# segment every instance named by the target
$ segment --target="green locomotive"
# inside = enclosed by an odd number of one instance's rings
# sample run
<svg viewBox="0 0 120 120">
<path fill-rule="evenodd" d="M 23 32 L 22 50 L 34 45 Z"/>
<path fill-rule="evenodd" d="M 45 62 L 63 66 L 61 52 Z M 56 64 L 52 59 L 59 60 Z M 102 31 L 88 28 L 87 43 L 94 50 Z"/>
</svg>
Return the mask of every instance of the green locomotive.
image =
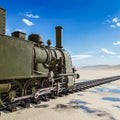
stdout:
<svg viewBox="0 0 120 120">
<path fill-rule="evenodd" d="M 11 36 L 9 36 L 5 35 L 5 24 L 6 10 L 2 8 L 0 8 L 0 105 L 3 106 L 16 102 L 21 101 L 28 99 L 31 99 L 38 100 L 41 96 L 46 95 L 59 95 L 68 90 L 74 85 L 75 80 L 78 76 L 78 74 L 76 74 L 76 70 L 72 67 L 72 63 L 71 58 L 69 54 L 62 46 L 62 29 L 64 29 L 60 26 L 56 26 L 56 47 L 52 47 L 51 45 L 51 41 L 49 39 L 47 42 L 47 46 L 45 46 L 40 35 L 36 34 L 33 34 L 29 35 L 28 40 L 25 40 L 25 33 L 17 31 L 12 33 Z"/>
</svg>

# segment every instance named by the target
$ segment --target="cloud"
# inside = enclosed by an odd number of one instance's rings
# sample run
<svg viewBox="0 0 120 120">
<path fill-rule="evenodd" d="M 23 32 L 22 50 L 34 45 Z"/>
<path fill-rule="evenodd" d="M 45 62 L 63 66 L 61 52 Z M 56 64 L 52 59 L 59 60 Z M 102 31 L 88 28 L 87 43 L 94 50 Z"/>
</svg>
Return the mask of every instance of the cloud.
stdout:
<svg viewBox="0 0 120 120">
<path fill-rule="evenodd" d="M 114 18 L 110 20 L 108 18 L 106 21 L 110 26 L 112 28 L 120 27 L 120 21 L 119 17 L 114 17 Z"/>
<path fill-rule="evenodd" d="M 120 22 L 119 22 L 115 24 L 117 25 L 116 26 L 120 27 Z"/>
<path fill-rule="evenodd" d="M 110 25 L 111 28 L 116 28 L 116 26 L 114 25 Z"/>
<path fill-rule="evenodd" d="M 40 16 L 38 15 L 28 14 L 26 14 L 24 15 L 30 18 L 40 18 Z"/>
<path fill-rule="evenodd" d="M 101 48 L 101 51 L 107 54 L 113 55 L 117 54 L 116 53 L 109 50 L 105 48 Z"/>
<path fill-rule="evenodd" d="M 119 18 L 117 17 L 116 17 L 112 19 L 112 22 L 116 22 L 115 23 L 119 22 Z"/>
<path fill-rule="evenodd" d="M 15 29 L 15 31 L 25 32 L 25 29 Z"/>
<path fill-rule="evenodd" d="M 93 56 L 91 55 L 87 55 L 83 54 L 85 55 L 73 55 L 72 58 L 74 60 L 80 60 L 90 58 Z"/>
<path fill-rule="evenodd" d="M 120 41 L 117 41 L 112 44 L 114 45 L 120 45 Z"/>
<path fill-rule="evenodd" d="M 33 26 L 34 25 L 33 22 L 29 21 L 31 20 L 25 19 L 23 18 L 22 20 L 25 24 L 29 26 Z"/>
</svg>

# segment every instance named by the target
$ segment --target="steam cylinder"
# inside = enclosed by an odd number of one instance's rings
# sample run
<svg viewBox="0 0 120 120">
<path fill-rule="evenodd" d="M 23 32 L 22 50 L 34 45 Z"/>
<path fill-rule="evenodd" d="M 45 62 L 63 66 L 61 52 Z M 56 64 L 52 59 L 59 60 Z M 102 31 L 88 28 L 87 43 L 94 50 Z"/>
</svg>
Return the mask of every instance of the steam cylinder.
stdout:
<svg viewBox="0 0 120 120">
<path fill-rule="evenodd" d="M 3 83 L 1 84 L 0 85 L 0 92 L 8 92 L 9 91 L 11 87 L 11 83 Z"/>
</svg>

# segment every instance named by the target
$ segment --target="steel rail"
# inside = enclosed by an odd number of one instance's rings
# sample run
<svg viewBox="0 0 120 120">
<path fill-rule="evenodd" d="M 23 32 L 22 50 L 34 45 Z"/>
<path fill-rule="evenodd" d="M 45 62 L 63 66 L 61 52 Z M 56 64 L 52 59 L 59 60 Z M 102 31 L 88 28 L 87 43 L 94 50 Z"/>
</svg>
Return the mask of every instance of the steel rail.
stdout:
<svg viewBox="0 0 120 120">
<path fill-rule="evenodd" d="M 79 91 L 91 88 L 92 87 L 98 86 L 103 84 L 107 83 L 118 80 L 120 79 L 120 76 L 111 76 L 113 77 L 109 77 L 97 79 L 87 81 L 76 83 L 75 84 L 72 88 L 72 89 L 69 90 L 71 91 Z"/>
</svg>

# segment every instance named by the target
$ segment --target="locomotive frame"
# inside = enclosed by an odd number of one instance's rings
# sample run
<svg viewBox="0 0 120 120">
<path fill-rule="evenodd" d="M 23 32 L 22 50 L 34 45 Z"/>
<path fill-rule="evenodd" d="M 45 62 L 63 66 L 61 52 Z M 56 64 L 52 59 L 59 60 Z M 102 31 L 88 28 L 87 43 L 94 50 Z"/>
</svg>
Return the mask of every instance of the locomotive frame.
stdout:
<svg viewBox="0 0 120 120">
<path fill-rule="evenodd" d="M 67 91 L 73 87 L 75 82 L 75 79 L 79 77 L 72 65 L 72 62 L 71 57 L 68 52 L 64 49 L 63 50 L 62 41 L 62 32 L 63 28 L 61 26 L 57 26 L 56 29 L 56 47 L 52 47 L 51 45 L 51 41 L 49 40 L 47 41 L 47 45 L 44 45 L 43 41 L 41 36 L 37 34 L 33 34 L 29 35 L 28 40 L 25 40 L 25 33 L 18 31 L 13 32 L 10 36 L 5 35 L 6 10 L 2 8 L 0 8 L 0 17 L 1 15 L 0 24 L 0 58 L 1 56 L 0 63 L 0 106 L 5 107 L 11 104 L 22 101 L 30 99 L 34 101 L 37 101 L 42 98 L 45 98 L 45 96 L 54 96 L 61 95 L 62 93 Z"/>
</svg>

